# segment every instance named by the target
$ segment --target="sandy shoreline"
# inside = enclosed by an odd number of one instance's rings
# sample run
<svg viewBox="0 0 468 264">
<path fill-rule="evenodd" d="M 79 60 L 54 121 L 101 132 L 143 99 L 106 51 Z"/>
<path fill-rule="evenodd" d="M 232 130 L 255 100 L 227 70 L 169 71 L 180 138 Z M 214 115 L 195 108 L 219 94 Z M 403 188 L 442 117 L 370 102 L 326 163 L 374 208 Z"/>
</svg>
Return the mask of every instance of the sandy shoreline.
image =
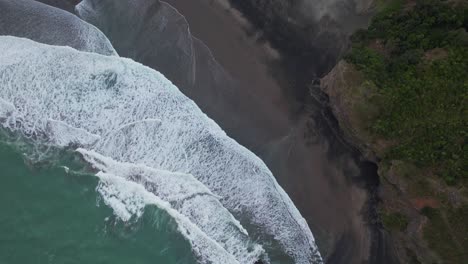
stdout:
<svg viewBox="0 0 468 264">
<path fill-rule="evenodd" d="M 248 147 L 263 159 L 306 219 L 313 232 L 322 255 L 330 263 L 361 263 L 370 258 L 369 253 L 376 248 L 384 253 L 374 252 L 371 259 L 377 259 L 386 252 L 372 241 L 379 237 L 366 222 L 368 220 L 366 206 L 369 199 L 366 183 L 362 175 L 368 173 L 354 151 L 349 149 L 342 141 L 335 127 L 331 126 L 321 103 L 310 99 L 305 109 L 301 103 L 294 100 L 295 94 L 289 81 L 278 69 L 280 54 L 274 51 L 263 42 L 258 41 L 259 37 L 237 10 L 231 9 L 226 1 L 199 0 L 195 1 L 169 0 L 167 2 L 175 7 L 189 22 L 192 34 L 200 39 L 210 48 L 218 62 L 237 80 L 241 82 L 240 88 L 252 93 L 255 98 L 245 101 L 250 104 L 257 102 L 263 111 L 252 113 L 258 119 L 267 120 L 253 127 L 231 128 L 226 131 L 229 135 Z M 224 113 L 226 118 L 234 116 L 248 120 L 254 118 L 241 113 Z M 255 109 L 256 105 L 247 105 L 248 108 Z M 259 139 L 252 144 L 251 137 Z M 222 124 L 224 120 L 214 120 Z M 241 91 L 239 95 L 245 94 Z"/>
<path fill-rule="evenodd" d="M 190 97 L 233 138 L 262 158 L 308 222 L 323 257 L 327 263 L 385 263 L 386 248 L 381 236 L 375 226 L 367 224 L 372 218 L 367 205 L 375 203 L 371 190 L 375 185 L 371 178 L 376 169 L 366 164 L 358 153 L 344 143 L 330 111 L 322 99 L 315 100 L 308 95 L 308 81 L 314 79 L 313 69 L 321 68 L 309 60 L 305 69 L 304 59 L 287 56 L 271 47 L 260 32 L 250 25 L 238 10 L 231 8 L 227 0 L 165 0 L 186 17 L 193 35 L 202 41 L 190 37 L 194 50 L 194 71 L 199 71 L 200 86 L 189 87 L 183 91 Z M 70 5 L 56 0 L 41 0 L 70 11 Z M 209 47 L 214 57 L 226 70 L 226 75 L 214 71 L 224 72 L 211 58 L 211 54 L 201 41 Z M 167 64 L 171 66 L 174 58 L 170 57 Z M 219 83 L 227 84 L 223 88 Z M 201 86 L 209 84 L 207 88 Z"/>
</svg>

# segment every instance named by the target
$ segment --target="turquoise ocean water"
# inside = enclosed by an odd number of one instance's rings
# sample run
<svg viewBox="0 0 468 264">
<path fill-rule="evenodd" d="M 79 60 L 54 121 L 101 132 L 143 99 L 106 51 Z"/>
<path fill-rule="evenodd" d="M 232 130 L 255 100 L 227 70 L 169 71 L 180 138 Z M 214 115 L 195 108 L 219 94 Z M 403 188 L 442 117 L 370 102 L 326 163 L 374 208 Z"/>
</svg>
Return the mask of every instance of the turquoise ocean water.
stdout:
<svg viewBox="0 0 468 264">
<path fill-rule="evenodd" d="M 98 178 L 88 171 L 73 151 L 58 150 L 48 151 L 52 154 L 35 161 L 27 153 L 33 151 L 32 145 L 13 143 L 0 135 L 0 264 L 69 263 L 133 263 L 162 263 L 166 264 L 179 263 L 189 264 L 196 263 L 189 244 L 177 230 L 177 225 L 165 212 L 153 206 L 148 206 L 143 216 L 128 223 L 123 223 L 114 216 L 112 210 L 101 201 L 95 189 L 98 183 Z"/>
</svg>

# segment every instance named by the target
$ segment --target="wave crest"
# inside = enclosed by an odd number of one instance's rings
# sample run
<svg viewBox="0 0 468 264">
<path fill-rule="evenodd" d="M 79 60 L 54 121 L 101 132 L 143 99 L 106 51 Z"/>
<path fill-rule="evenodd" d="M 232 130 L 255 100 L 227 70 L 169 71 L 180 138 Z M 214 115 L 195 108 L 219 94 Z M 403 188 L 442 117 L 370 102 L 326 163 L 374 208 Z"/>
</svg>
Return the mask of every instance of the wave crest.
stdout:
<svg viewBox="0 0 468 264">
<path fill-rule="evenodd" d="M 85 148 L 124 164 L 140 164 L 152 169 L 191 176 L 182 176 L 202 193 L 183 199 L 183 193 L 193 186 L 181 182 L 163 181 L 164 177 L 157 178 L 122 175 L 122 170 L 112 171 L 111 166 L 95 165 L 105 173 L 109 173 L 140 186 L 146 191 L 168 202 L 174 210 L 188 219 L 209 237 L 240 261 L 250 260 L 261 253 L 260 248 L 249 241 L 253 238 L 264 245 L 280 244 L 277 250 L 293 259 L 295 263 L 322 262 L 312 234 L 303 218 L 263 162 L 252 153 L 230 138 L 190 100 L 158 72 L 127 59 L 80 52 L 68 48 L 47 46 L 27 40 L 10 37 L 0 37 L 0 63 L 1 97 L 15 106 L 14 119 L 21 122 L 2 122 L 5 127 L 27 134 L 43 134 L 54 139 L 49 120 L 54 120 L 67 125 L 59 131 L 75 131 L 74 135 L 78 137 L 98 136 L 100 140 Z M 163 190 L 171 185 L 178 186 L 178 198 Z M 250 234 L 244 233 L 241 223 Z"/>
</svg>

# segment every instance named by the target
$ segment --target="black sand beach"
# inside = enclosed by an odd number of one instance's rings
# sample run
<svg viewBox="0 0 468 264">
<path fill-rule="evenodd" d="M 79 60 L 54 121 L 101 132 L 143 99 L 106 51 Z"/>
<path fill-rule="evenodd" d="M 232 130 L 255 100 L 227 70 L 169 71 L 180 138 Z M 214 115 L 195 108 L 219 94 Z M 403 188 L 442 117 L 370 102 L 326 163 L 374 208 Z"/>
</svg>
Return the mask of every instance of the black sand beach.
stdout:
<svg viewBox="0 0 468 264">
<path fill-rule="evenodd" d="M 334 118 L 327 106 L 327 99 L 312 82 L 334 64 L 342 44 L 337 44 L 333 47 L 316 47 L 327 43 L 318 43 L 307 56 L 298 56 L 284 51 L 291 48 L 290 40 L 285 38 L 283 42 L 276 40 L 274 49 L 268 42 L 274 29 L 269 29 L 267 33 L 253 26 L 238 10 L 231 7 L 227 0 L 168 0 L 169 4 L 176 8 L 187 20 L 192 34 L 206 44 L 216 60 L 221 64 L 236 83 L 227 85 L 229 89 L 235 86 L 235 91 L 224 91 L 225 87 L 198 88 L 193 95 L 189 89 L 182 90 L 190 97 L 233 138 L 254 152 L 262 158 L 308 222 L 323 257 L 327 263 L 392 263 L 392 251 L 387 248 L 386 238 L 375 219 L 376 191 L 378 180 L 375 166 L 365 161 L 357 151 L 345 143 Z M 208 54 L 196 54 L 201 58 L 206 58 Z M 219 92 L 220 96 L 208 94 L 203 93 Z M 197 48 L 205 53 L 207 48 Z M 250 10 L 250 18 L 256 10 Z M 194 45 L 203 45 L 200 41 Z"/>
<path fill-rule="evenodd" d="M 191 33 L 200 39 L 209 47 L 217 61 L 240 83 L 239 87 L 244 90 L 237 94 L 254 96 L 247 101 L 245 107 L 254 111 L 248 115 L 244 112 L 224 113 L 224 118 L 228 119 L 232 116 L 248 120 L 263 120 L 263 122 L 254 123 L 254 127 L 223 127 L 223 120 L 214 118 L 231 136 L 260 156 L 267 164 L 281 185 L 285 189 L 305 218 L 313 232 L 323 257 L 329 263 L 392 263 L 391 250 L 387 249 L 385 236 L 379 228 L 379 224 L 374 222 L 375 192 L 378 181 L 375 166 L 364 161 L 358 152 L 354 150 L 344 142 L 333 117 L 326 106 L 326 98 L 316 90 L 312 90 L 316 98 L 307 95 L 308 85 L 304 80 L 304 72 L 298 72 L 296 80 L 291 72 L 304 70 L 311 72 L 310 81 L 314 79 L 313 62 L 303 66 L 299 60 L 292 70 L 290 59 L 286 65 L 281 50 L 273 49 L 259 31 L 249 24 L 239 11 L 233 8 L 225 1 L 200 0 L 196 1 L 170 0 L 166 1 L 176 8 L 189 21 Z M 254 110 L 260 107 L 262 111 Z"/>
</svg>

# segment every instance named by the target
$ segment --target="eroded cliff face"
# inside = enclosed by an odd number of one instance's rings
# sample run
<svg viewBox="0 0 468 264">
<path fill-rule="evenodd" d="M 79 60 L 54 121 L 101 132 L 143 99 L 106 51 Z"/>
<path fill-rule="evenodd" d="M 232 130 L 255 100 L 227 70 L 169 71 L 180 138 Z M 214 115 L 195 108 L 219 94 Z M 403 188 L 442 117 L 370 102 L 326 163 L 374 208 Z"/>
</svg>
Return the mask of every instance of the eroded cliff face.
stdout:
<svg viewBox="0 0 468 264">
<path fill-rule="evenodd" d="M 400 263 L 411 263 L 412 256 L 416 256 L 425 263 L 438 260 L 429 250 L 423 238 L 422 230 L 426 221 L 414 207 L 408 189 L 410 184 L 402 175 L 402 171 L 408 166 L 400 161 L 382 161 L 385 151 L 392 143 L 377 137 L 369 132 L 369 127 L 379 110 L 378 105 L 378 93 L 377 88 L 373 83 L 366 80 L 361 72 L 352 64 L 342 60 L 325 76 L 321 80 L 321 88 L 329 97 L 329 105 L 332 110 L 347 141 L 361 151 L 365 158 L 375 162 L 379 167 L 380 184 L 379 189 L 379 195 L 382 200 L 379 206 L 381 214 L 392 212 L 404 212 L 405 219 L 410 219 L 406 228 L 408 232 L 404 233 L 399 230 L 389 230 L 393 241 L 393 247 L 397 250 Z"/>
<path fill-rule="evenodd" d="M 366 129 L 369 121 L 377 114 L 378 108 L 372 101 L 378 97 L 377 88 L 371 83 L 366 81 L 362 73 L 360 72 L 351 64 L 341 60 L 328 74 L 321 79 L 321 89 L 329 98 L 329 105 L 341 128 L 344 132 L 345 137 L 362 151 L 366 159 L 376 162 L 381 149 L 378 145 L 378 141 L 371 136 Z"/>
<path fill-rule="evenodd" d="M 321 90 L 329 96 L 328 104 L 337 120 L 346 140 L 364 154 L 365 158 L 374 162 L 379 166 L 378 172 L 380 181 L 378 193 L 379 199 L 378 209 L 379 215 L 377 221 L 381 223 L 390 238 L 391 247 L 395 250 L 399 263 L 447 263 L 438 255 L 428 239 L 427 234 L 433 232 L 448 232 L 450 237 L 458 244 L 457 237 L 450 228 L 451 223 L 445 221 L 444 226 L 436 226 L 435 221 L 428 216 L 424 211 L 433 208 L 440 210 L 443 219 L 449 219 L 452 213 L 446 204 L 451 204 L 456 208 L 458 202 L 466 198 L 456 188 L 448 186 L 429 170 L 419 168 L 405 161 L 389 159 L 385 154 L 390 148 L 399 143 L 388 141 L 372 132 L 370 128 L 378 113 L 386 110 L 379 107 L 379 101 L 382 100 L 377 87 L 370 81 L 366 80 L 363 73 L 356 69 L 355 65 L 342 60 L 321 80 Z M 447 241 L 437 241 L 437 243 L 444 243 Z M 446 197 L 452 197 L 445 201 Z"/>
</svg>

